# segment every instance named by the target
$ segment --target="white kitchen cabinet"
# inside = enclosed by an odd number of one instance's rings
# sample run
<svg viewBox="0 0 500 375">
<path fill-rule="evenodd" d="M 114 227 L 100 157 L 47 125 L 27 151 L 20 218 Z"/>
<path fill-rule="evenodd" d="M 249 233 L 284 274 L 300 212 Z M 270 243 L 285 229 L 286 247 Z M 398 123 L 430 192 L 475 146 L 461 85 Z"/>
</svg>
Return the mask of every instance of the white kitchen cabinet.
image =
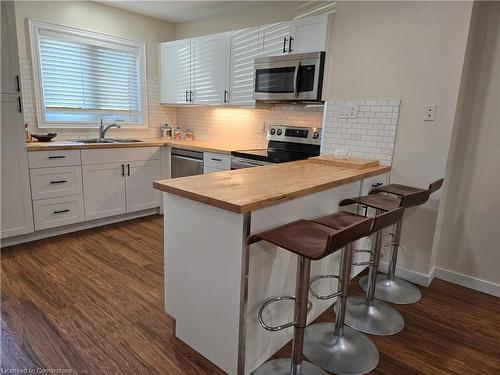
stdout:
<svg viewBox="0 0 500 375">
<path fill-rule="evenodd" d="M 104 164 L 86 165 L 82 166 L 83 178 L 83 185 L 85 201 L 85 216 L 86 220 L 92 220 L 126 213 L 125 163 L 102 163 Z"/>
<path fill-rule="evenodd" d="M 19 112 L 18 105 L 19 95 L 13 95 L 1 94 L 1 119 L 0 123 L 1 141 L 1 238 L 5 238 L 33 232 L 34 228 L 33 223 L 32 206 L 29 177 L 27 154 L 24 136 L 24 130 L 22 114 Z"/>
<path fill-rule="evenodd" d="M 328 14 L 301 18 L 292 21 L 291 26 L 291 45 L 291 53 L 303 53 L 321 51 L 326 51 L 327 37 Z"/>
<path fill-rule="evenodd" d="M 227 70 L 226 63 L 226 55 L 227 33 L 223 33 L 191 39 L 192 49 L 192 103 L 195 104 L 213 105 L 222 104 L 224 101 L 226 87 L 226 74 Z"/>
<path fill-rule="evenodd" d="M 83 195 L 77 195 L 75 196 L 71 196 L 37 200 L 33 202 L 33 210 L 36 230 L 42 230 L 77 223 L 84 221 Z"/>
<path fill-rule="evenodd" d="M 263 42 L 263 49 L 262 54 L 267 56 L 280 55 L 288 52 L 289 43 L 289 39 L 291 32 L 291 23 L 288 21 L 266 25 L 260 26 L 260 34 L 262 38 Z"/>
<path fill-rule="evenodd" d="M 137 211 L 156 207 L 160 206 L 161 199 L 161 195 L 160 191 L 153 189 L 153 181 L 160 179 L 160 160 L 150 160 L 148 161 L 139 161 L 127 163 L 126 182 L 125 181 L 126 191 L 126 208 L 127 212 Z"/>
<path fill-rule="evenodd" d="M 263 39 L 258 27 L 254 27 L 228 33 L 229 63 L 229 76 L 228 80 L 229 84 L 228 93 L 226 100 L 229 104 L 242 105 L 254 105 L 255 101 L 253 97 L 254 91 L 254 59 L 262 54 L 263 48 Z"/>
<path fill-rule="evenodd" d="M 160 59 L 160 102 L 170 104 L 189 104 L 191 89 L 191 39 L 185 39 L 171 42 L 161 43 L 159 47 Z"/>
<path fill-rule="evenodd" d="M 58 197 L 62 196 L 77 195 L 82 194 L 82 177 L 81 166 L 77 166 L 41 168 L 30 169 L 30 176 L 32 196 L 33 200 Z"/>
<path fill-rule="evenodd" d="M 1 207 L 0 238 L 5 238 L 29 233 L 34 231 L 28 164 L 24 130 L 24 124 L 21 105 L 20 87 L 18 86 L 19 68 L 14 8 L 14 2 L 1 2 L 1 80 L 1 117 L 0 121 L 1 147 Z"/>
<path fill-rule="evenodd" d="M 203 156 L 204 158 L 204 173 L 208 173 L 209 168 L 214 168 L 220 171 L 230 170 L 231 166 L 231 156 L 228 154 L 224 154 L 208 152 L 204 152 Z"/>
</svg>

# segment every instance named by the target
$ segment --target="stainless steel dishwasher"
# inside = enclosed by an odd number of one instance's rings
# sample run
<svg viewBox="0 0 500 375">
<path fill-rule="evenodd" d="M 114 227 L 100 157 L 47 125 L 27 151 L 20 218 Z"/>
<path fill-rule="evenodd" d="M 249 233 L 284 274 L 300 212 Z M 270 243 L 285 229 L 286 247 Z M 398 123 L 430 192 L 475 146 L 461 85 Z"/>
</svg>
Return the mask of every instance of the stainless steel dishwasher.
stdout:
<svg viewBox="0 0 500 375">
<path fill-rule="evenodd" d="M 183 177 L 203 174 L 204 170 L 203 156 L 203 152 L 192 151 L 183 149 L 173 148 L 171 151 L 171 178 Z"/>
</svg>

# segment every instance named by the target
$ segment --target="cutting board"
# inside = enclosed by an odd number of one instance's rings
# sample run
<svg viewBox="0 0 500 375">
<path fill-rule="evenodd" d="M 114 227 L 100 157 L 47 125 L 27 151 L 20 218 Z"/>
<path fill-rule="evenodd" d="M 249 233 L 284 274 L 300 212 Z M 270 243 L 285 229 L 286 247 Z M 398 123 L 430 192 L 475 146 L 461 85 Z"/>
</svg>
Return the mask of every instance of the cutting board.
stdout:
<svg viewBox="0 0 500 375">
<path fill-rule="evenodd" d="M 377 166 L 379 165 L 379 161 L 375 160 L 364 159 L 352 157 L 350 157 L 347 159 L 339 159 L 332 155 L 322 155 L 317 157 L 313 157 L 308 159 L 310 162 L 324 164 L 334 166 L 349 168 L 358 169 L 362 169 Z"/>
</svg>

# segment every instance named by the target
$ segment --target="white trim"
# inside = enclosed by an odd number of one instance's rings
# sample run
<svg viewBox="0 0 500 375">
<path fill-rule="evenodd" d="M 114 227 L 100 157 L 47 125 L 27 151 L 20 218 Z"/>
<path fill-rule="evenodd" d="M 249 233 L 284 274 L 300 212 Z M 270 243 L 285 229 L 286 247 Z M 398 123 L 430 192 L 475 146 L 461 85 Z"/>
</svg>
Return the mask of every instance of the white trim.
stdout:
<svg viewBox="0 0 500 375">
<path fill-rule="evenodd" d="M 28 242 L 78 231 L 92 228 L 137 218 L 147 216 L 158 214 L 162 211 L 160 208 L 153 208 L 128 214 L 118 215 L 106 218 L 64 226 L 58 228 L 54 228 L 38 231 L 24 235 L 2 239 L 0 246 L 1 248 Z"/>
<path fill-rule="evenodd" d="M 38 38 L 40 30 L 46 30 L 73 35 L 77 36 L 135 48 L 139 48 L 140 84 L 141 112 L 142 118 L 142 123 L 138 124 L 132 123 L 125 123 L 121 126 L 125 128 L 146 129 L 149 127 L 149 120 L 148 115 L 149 111 L 147 89 L 148 91 L 147 78 L 146 43 L 143 41 L 139 41 L 113 36 L 108 34 L 61 25 L 49 23 L 29 18 L 28 24 L 30 39 L 30 48 L 32 67 L 35 102 L 36 114 L 38 124 L 38 128 L 72 128 L 87 129 L 92 128 L 92 125 L 98 126 L 98 124 L 90 123 L 59 123 L 49 122 L 45 120 L 43 104 L 41 76 L 39 62 L 39 42 Z"/>
<path fill-rule="evenodd" d="M 435 277 L 458 285 L 485 293 L 498 297 L 500 297 L 500 284 L 495 283 L 459 273 L 446 269 L 439 267 L 435 267 Z"/>
<path fill-rule="evenodd" d="M 422 285 L 420 286 L 428 287 L 433 280 L 435 271 L 434 268 L 427 274 L 422 273 L 404 268 L 396 266 L 396 276 L 409 281 L 415 284 Z M 380 261 L 379 266 L 379 271 L 385 273 L 387 272 L 388 267 L 388 263 Z"/>
</svg>

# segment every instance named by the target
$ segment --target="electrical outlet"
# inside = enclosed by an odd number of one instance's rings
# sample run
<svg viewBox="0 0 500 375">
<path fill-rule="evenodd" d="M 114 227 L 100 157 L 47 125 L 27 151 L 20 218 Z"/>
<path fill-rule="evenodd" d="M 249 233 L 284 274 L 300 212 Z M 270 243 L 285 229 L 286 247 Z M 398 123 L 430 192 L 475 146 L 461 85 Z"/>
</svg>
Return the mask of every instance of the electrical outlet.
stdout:
<svg viewBox="0 0 500 375">
<path fill-rule="evenodd" d="M 435 119 L 436 105 L 434 104 L 427 104 L 429 105 L 425 105 L 424 120 L 425 121 L 434 121 Z"/>
<path fill-rule="evenodd" d="M 357 116 L 357 104 L 353 102 L 346 102 L 343 106 L 341 112 L 340 112 L 338 117 L 341 118 L 356 118 Z"/>
</svg>

